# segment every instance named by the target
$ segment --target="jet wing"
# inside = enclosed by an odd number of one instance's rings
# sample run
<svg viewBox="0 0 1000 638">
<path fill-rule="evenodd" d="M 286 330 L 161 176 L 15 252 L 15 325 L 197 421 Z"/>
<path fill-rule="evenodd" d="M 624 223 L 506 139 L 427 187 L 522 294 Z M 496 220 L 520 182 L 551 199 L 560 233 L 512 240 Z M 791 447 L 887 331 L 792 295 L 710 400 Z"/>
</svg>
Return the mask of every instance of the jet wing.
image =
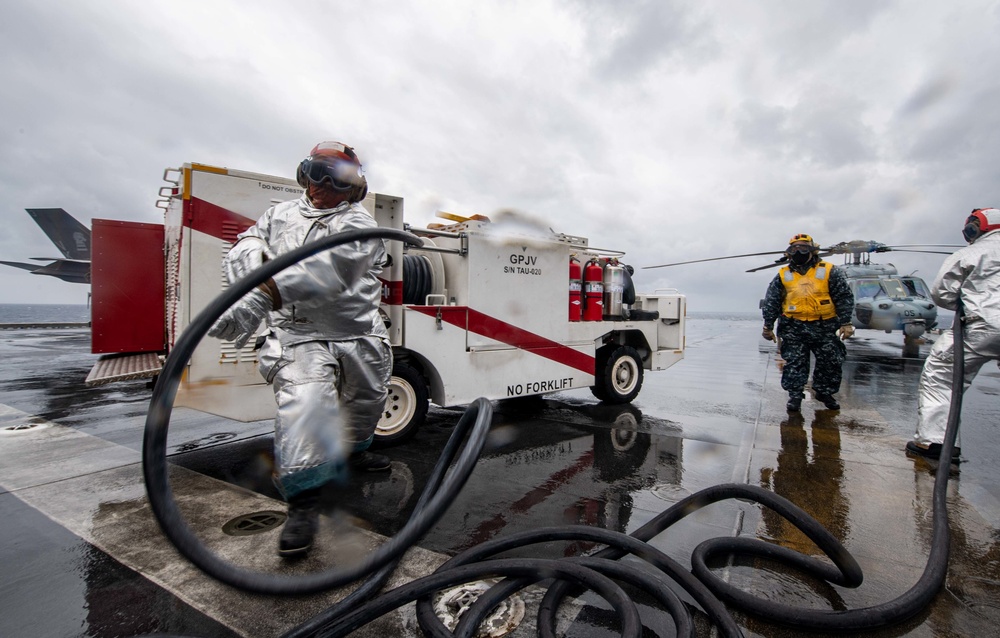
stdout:
<svg viewBox="0 0 1000 638">
<path fill-rule="evenodd" d="M 0 264 L 14 267 L 30 271 L 34 271 L 40 268 L 40 266 L 36 264 L 29 264 L 21 262 L 4 261 L 0 260 Z"/>
<path fill-rule="evenodd" d="M 19 262 L 0 261 L 0 264 L 6 265 L 30 271 L 32 274 L 52 276 L 71 283 L 90 283 L 90 263 L 85 261 L 56 259 L 45 265 L 27 264 Z"/>
</svg>

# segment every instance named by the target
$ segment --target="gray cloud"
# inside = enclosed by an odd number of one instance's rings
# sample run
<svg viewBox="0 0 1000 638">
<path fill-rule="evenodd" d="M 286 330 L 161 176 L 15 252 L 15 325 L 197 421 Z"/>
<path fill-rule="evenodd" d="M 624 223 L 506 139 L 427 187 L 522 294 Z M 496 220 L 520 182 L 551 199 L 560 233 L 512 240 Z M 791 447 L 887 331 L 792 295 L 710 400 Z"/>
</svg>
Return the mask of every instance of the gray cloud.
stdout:
<svg viewBox="0 0 1000 638">
<path fill-rule="evenodd" d="M 864 112 L 863 106 L 850 97 L 808 87 L 792 107 L 751 103 L 745 104 L 736 120 L 739 137 L 747 146 L 767 155 L 778 155 L 780 159 L 794 165 L 800 162 L 810 162 L 829 168 L 836 168 L 876 159 L 873 144 L 874 133 L 861 121 L 860 114 Z"/>
<path fill-rule="evenodd" d="M 311 1 L 280 7 L 266 1 L 40 1 L 6 4 L 0 40 L 0 81 L 6 89 L 0 108 L 0 197 L 4 203 L 0 258 L 14 260 L 51 255 L 54 249 L 22 209 L 60 205 L 85 222 L 97 217 L 159 223 L 161 212 L 154 205 L 164 169 L 192 161 L 290 177 L 298 160 L 320 139 L 342 139 L 359 149 L 373 190 L 404 196 L 409 222 L 432 222 L 435 210 L 489 214 L 505 207 L 527 211 L 559 231 L 589 237 L 594 245 L 628 251 L 626 261 L 637 266 L 783 248 L 791 233 L 809 231 L 825 242 L 867 238 L 893 244 L 958 240 L 961 220 L 975 206 L 999 204 L 993 157 L 998 135 L 998 9 L 995 0 L 956 3 L 778 2 L 597 2 L 365 3 L 362 7 Z M 743 273 L 758 261 L 741 260 L 636 272 L 639 287 L 676 287 L 689 295 L 691 310 L 753 310 L 772 273 Z M 0 267 L 0 303 L 85 300 L 85 288 Z M 940 257 L 893 254 L 896 266 L 934 276 Z"/>
<path fill-rule="evenodd" d="M 628 82 L 671 61 L 685 67 L 706 63 L 718 49 L 709 21 L 702 16 L 696 6 L 680 2 L 657 0 L 630 0 L 626 2 L 607 3 L 596 1 L 583 4 L 579 14 L 585 23 L 588 35 L 586 47 L 600 81 L 615 83 Z"/>
</svg>

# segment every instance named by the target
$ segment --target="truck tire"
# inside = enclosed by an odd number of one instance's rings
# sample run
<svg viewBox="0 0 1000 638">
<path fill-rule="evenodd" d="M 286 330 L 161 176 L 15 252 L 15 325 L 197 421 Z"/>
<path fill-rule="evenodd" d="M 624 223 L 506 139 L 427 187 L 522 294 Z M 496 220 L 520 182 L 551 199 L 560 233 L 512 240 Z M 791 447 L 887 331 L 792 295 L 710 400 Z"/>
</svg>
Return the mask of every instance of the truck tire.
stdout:
<svg viewBox="0 0 1000 638">
<path fill-rule="evenodd" d="M 603 402 L 611 404 L 618 404 L 629 403 L 639 394 L 643 381 L 643 369 L 641 359 L 637 351 L 630 346 L 621 345 L 604 348 L 598 352 L 595 374 L 595 385 L 591 387 L 592 393 Z"/>
<path fill-rule="evenodd" d="M 384 412 L 376 428 L 374 442 L 383 445 L 399 444 L 413 436 L 426 417 L 429 403 L 429 395 L 426 381 L 416 369 L 406 363 L 394 362 Z"/>
</svg>

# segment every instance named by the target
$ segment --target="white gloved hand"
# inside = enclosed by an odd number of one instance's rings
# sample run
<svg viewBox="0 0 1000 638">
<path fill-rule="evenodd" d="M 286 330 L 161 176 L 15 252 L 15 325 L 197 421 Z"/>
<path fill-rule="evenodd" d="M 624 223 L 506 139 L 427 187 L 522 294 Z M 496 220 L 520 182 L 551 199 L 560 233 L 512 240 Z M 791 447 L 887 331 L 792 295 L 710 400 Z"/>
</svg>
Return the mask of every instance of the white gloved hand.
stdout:
<svg viewBox="0 0 1000 638">
<path fill-rule="evenodd" d="M 268 313 L 272 310 L 273 304 L 270 296 L 259 288 L 254 288 L 222 315 L 209 330 L 208 335 L 219 339 L 233 341 L 236 348 L 240 349 L 245 345 L 249 338 L 255 334 Z"/>
<path fill-rule="evenodd" d="M 775 341 L 775 335 L 772 329 L 766 326 L 762 330 L 762 337 L 766 340 L 771 341 Z"/>
<path fill-rule="evenodd" d="M 845 340 L 853 336 L 855 330 L 852 324 L 846 324 L 837 329 L 837 334 L 841 340 Z"/>
<path fill-rule="evenodd" d="M 250 236 L 239 240 L 232 248 L 225 258 L 223 266 L 227 281 L 231 285 L 259 267 L 266 261 L 275 257 L 262 239 Z"/>
</svg>

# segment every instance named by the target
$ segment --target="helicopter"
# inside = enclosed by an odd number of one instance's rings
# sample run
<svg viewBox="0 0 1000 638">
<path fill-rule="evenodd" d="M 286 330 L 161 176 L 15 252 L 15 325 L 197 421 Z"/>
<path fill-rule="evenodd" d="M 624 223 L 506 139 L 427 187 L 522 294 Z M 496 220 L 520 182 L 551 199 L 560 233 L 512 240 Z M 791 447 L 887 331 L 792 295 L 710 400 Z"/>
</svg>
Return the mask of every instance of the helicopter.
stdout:
<svg viewBox="0 0 1000 638">
<path fill-rule="evenodd" d="M 919 357 L 919 348 L 924 334 L 937 326 L 937 308 L 931 297 L 929 288 L 923 279 L 912 274 L 900 275 L 894 265 L 871 263 L 871 254 L 893 251 L 950 255 L 951 252 L 932 250 L 912 250 L 916 248 L 960 248 L 960 246 L 933 244 L 915 244 L 891 246 L 876 241 L 854 240 L 819 249 L 821 258 L 837 254 L 844 255 L 844 263 L 841 267 L 854 295 L 855 303 L 851 322 L 856 329 L 880 330 L 890 334 L 897 329 L 903 333 L 902 357 Z M 696 260 L 643 267 L 649 269 L 720 260 L 780 254 L 780 258 L 770 264 L 746 270 L 750 272 L 781 266 L 789 262 L 784 250 L 764 252 Z"/>
</svg>

